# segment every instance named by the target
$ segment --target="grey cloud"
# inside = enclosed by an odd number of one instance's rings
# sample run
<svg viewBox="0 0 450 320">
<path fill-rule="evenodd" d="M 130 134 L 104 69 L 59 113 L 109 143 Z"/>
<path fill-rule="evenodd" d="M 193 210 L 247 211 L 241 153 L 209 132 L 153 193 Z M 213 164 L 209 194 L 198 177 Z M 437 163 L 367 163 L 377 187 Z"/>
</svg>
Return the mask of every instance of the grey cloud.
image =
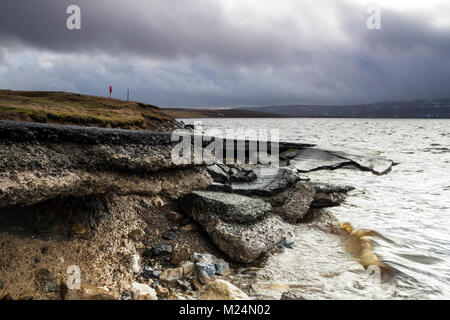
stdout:
<svg viewBox="0 0 450 320">
<path fill-rule="evenodd" d="M 6 71 L 0 67 L 0 86 L 21 89 L 43 89 L 77 91 L 85 93 L 103 94 L 109 82 L 121 92 L 132 86 L 134 98 L 165 106 L 203 106 L 256 105 L 298 103 L 359 103 L 386 100 L 450 96 L 450 62 L 447 57 L 450 50 L 450 30 L 434 28 L 430 23 L 430 16 L 419 13 L 413 17 L 401 12 L 383 10 L 382 16 L 383 30 L 370 31 L 365 26 L 365 8 L 341 1 L 329 5 L 337 18 L 337 30 L 329 30 L 319 10 L 310 10 L 311 3 L 324 6 L 324 1 L 293 1 L 295 13 L 269 16 L 266 22 L 243 24 L 228 17 L 218 2 L 198 0 L 179 1 L 171 0 L 160 1 L 52 0 L 33 1 L 15 0 L 3 0 L 0 4 L 0 60 Z M 21 67 L 8 62 L 8 56 L 28 52 L 37 57 L 53 52 L 56 56 L 50 66 L 46 68 L 36 62 Z M 65 29 L 66 9 L 69 4 L 80 4 L 82 11 L 82 31 L 69 31 Z M 81 61 L 73 61 L 74 54 L 85 58 Z"/>
</svg>

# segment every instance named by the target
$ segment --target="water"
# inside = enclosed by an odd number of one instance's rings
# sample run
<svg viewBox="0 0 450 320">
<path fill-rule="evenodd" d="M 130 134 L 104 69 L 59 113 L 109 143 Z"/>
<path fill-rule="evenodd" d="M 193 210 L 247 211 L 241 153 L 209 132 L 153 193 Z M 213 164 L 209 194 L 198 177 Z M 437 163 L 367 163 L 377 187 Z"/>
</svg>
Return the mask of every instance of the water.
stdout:
<svg viewBox="0 0 450 320">
<path fill-rule="evenodd" d="M 230 129 L 235 128 L 250 128 L 254 129 L 275 128 L 280 129 L 280 140 L 315 144 L 323 148 L 364 149 L 388 158 L 398 163 L 388 175 L 376 176 L 371 173 L 344 169 L 333 171 L 318 171 L 305 175 L 316 181 L 353 185 L 356 189 L 352 191 L 344 204 L 339 207 L 329 209 L 329 213 L 340 222 L 348 222 L 356 229 L 368 229 L 376 231 L 379 235 L 370 236 L 374 251 L 380 260 L 395 270 L 395 283 L 377 283 L 346 249 L 348 240 L 315 224 L 298 225 L 295 237 L 295 248 L 272 255 L 263 267 L 242 269 L 231 280 L 257 298 L 279 299 L 282 292 L 290 288 L 298 288 L 304 297 L 310 299 L 450 299 L 450 120 L 356 119 L 201 119 L 204 128 Z M 194 118 L 183 122 L 193 123 Z"/>
</svg>

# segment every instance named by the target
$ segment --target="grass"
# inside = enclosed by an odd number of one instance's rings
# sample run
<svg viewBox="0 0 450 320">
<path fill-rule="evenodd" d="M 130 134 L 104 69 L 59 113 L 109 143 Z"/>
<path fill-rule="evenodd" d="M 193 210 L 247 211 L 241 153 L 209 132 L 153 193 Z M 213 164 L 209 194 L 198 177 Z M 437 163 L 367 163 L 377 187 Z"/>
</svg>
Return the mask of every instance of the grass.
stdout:
<svg viewBox="0 0 450 320">
<path fill-rule="evenodd" d="M 128 102 L 121 100 L 63 92 L 27 91 L 18 91 L 0 90 L 0 119 L 5 120 L 28 121 L 44 123 L 50 123 L 130 129 L 159 131 L 171 126 L 175 123 L 175 120 L 155 106 L 137 102 Z"/>
</svg>

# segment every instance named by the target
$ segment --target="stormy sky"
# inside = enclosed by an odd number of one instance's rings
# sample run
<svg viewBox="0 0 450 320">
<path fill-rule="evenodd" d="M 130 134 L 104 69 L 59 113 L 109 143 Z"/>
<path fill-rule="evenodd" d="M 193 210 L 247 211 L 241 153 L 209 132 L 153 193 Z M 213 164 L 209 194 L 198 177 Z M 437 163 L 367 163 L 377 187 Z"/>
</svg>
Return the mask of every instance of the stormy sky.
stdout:
<svg viewBox="0 0 450 320">
<path fill-rule="evenodd" d="M 106 96 L 109 85 L 113 86 L 113 97 L 126 98 L 126 88 L 132 88 L 132 99 L 169 107 L 217 107 L 306 103 L 323 104 L 367 103 L 376 101 L 450 97 L 450 2 L 445 0 L 371 0 L 145 0 L 0 0 L 0 88 L 19 90 L 54 90 Z M 67 7 L 74 4 L 81 7 L 81 30 L 66 29 Z M 366 11 L 369 4 L 378 4 L 381 10 L 381 30 L 369 30 L 366 25 L 369 15 Z"/>
</svg>

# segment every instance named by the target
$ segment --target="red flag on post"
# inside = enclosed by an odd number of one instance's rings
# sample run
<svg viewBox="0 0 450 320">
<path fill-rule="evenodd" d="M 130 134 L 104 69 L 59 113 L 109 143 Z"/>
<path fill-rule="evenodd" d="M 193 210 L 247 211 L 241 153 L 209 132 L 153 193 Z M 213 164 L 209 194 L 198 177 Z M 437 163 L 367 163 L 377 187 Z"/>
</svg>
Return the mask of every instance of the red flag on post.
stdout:
<svg viewBox="0 0 450 320">
<path fill-rule="evenodd" d="M 112 95 L 112 86 L 109 87 L 110 99 Z"/>
</svg>

